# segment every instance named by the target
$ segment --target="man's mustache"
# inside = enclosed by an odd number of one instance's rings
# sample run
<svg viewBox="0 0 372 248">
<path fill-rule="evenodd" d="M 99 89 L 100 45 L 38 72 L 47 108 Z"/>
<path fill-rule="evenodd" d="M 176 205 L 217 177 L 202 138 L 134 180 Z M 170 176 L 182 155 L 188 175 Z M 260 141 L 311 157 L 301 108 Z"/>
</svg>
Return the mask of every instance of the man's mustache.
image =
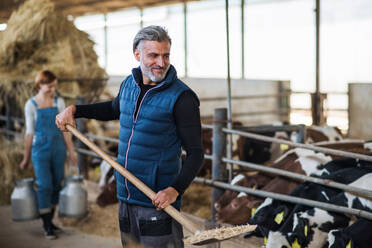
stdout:
<svg viewBox="0 0 372 248">
<path fill-rule="evenodd" d="M 165 70 L 166 68 L 167 67 L 154 66 L 155 67 L 151 67 L 151 69 L 160 69 Z"/>
</svg>

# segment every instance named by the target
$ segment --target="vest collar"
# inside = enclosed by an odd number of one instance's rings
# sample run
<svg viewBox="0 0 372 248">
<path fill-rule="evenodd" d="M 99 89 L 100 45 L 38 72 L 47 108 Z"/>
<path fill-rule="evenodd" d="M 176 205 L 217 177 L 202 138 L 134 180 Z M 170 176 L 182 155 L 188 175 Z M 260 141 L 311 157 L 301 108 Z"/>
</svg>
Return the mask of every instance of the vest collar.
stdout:
<svg viewBox="0 0 372 248">
<path fill-rule="evenodd" d="M 157 89 L 160 89 L 168 87 L 177 79 L 177 73 L 173 65 L 170 65 L 170 67 L 167 73 L 165 78 L 160 82 L 156 85 L 159 86 Z M 133 68 L 132 71 L 132 75 L 134 79 L 134 80 L 139 87 L 141 82 L 143 82 L 142 73 L 139 65 L 137 68 Z"/>
</svg>

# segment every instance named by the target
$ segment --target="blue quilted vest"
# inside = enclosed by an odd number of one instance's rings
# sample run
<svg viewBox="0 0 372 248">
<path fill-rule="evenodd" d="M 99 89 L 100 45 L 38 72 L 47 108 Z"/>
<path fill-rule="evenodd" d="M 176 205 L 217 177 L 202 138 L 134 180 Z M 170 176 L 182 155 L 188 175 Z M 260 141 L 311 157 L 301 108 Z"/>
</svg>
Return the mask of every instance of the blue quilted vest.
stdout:
<svg viewBox="0 0 372 248">
<path fill-rule="evenodd" d="M 176 69 L 171 65 L 165 79 L 159 84 L 147 91 L 141 102 L 136 117 L 134 114 L 140 91 L 138 83 L 140 79 L 140 68 L 134 68 L 131 75 L 126 78 L 120 90 L 120 119 L 119 148 L 117 161 L 130 172 L 154 191 L 157 192 L 166 188 L 170 185 L 179 173 L 181 168 L 181 141 L 177 134 L 175 122 L 173 115 L 173 108 L 180 94 L 186 90 L 190 90 L 190 88 L 177 78 Z M 115 174 L 117 185 L 117 198 L 128 203 L 150 207 L 154 207 L 151 200 L 126 179 L 115 170 Z M 173 205 L 178 208 L 181 206 L 181 196 Z"/>
</svg>

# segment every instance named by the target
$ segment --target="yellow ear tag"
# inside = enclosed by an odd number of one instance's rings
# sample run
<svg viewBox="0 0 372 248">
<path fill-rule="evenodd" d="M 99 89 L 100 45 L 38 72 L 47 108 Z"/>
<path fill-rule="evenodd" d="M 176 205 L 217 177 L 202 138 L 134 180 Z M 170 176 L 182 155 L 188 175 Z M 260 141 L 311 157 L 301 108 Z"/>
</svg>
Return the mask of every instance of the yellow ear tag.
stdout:
<svg viewBox="0 0 372 248">
<path fill-rule="evenodd" d="M 252 189 L 254 189 L 254 191 L 257 187 L 257 185 L 254 185 Z"/>
<path fill-rule="evenodd" d="M 308 227 L 306 224 L 304 228 L 304 234 L 306 238 L 308 235 Z"/>
<path fill-rule="evenodd" d="M 347 248 L 351 248 L 351 240 L 350 240 L 346 247 Z"/>
<path fill-rule="evenodd" d="M 255 212 L 257 208 L 252 208 L 251 211 L 251 217 L 254 216 Z"/>
<path fill-rule="evenodd" d="M 264 245 L 267 245 L 268 239 L 267 237 L 264 237 Z"/>
<path fill-rule="evenodd" d="M 283 221 L 284 215 L 284 211 L 283 211 L 278 214 L 276 216 L 274 220 L 277 224 L 279 224 Z"/>
<path fill-rule="evenodd" d="M 298 242 L 297 237 L 294 242 L 292 244 L 292 248 L 301 248 L 301 246 Z"/>
<path fill-rule="evenodd" d="M 289 148 L 290 147 L 286 144 L 280 144 L 280 150 L 288 150 Z"/>
</svg>

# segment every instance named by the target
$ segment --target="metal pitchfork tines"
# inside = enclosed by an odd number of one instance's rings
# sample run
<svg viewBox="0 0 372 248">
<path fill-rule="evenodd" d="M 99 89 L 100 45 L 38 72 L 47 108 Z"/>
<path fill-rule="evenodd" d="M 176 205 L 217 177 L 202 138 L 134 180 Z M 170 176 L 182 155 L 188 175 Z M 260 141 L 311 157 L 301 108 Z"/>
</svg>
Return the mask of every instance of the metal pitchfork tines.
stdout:
<svg viewBox="0 0 372 248">
<path fill-rule="evenodd" d="M 232 227 L 227 227 L 219 228 L 205 231 L 197 229 L 199 228 L 187 219 L 176 209 L 170 205 L 163 210 L 183 226 L 195 235 L 188 237 L 184 240 L 186 244 L 195 245 L 204 245 L 210 243 L 217 242 L 232 238 L 244 233 L 253 231 L 256 227 L 252 225 L 247 225 Z M 123 176 L 127 179 L 147 196 L 151 199 L 155 196 L 155 192 L 153 191 L 146 185 L 127 170 L 114 160 L 75 128 L 67 123 L 66 128 L 68 130 L 79 139 L 92 150 L 98 154 L 101 157 Z"/>
</svg>

